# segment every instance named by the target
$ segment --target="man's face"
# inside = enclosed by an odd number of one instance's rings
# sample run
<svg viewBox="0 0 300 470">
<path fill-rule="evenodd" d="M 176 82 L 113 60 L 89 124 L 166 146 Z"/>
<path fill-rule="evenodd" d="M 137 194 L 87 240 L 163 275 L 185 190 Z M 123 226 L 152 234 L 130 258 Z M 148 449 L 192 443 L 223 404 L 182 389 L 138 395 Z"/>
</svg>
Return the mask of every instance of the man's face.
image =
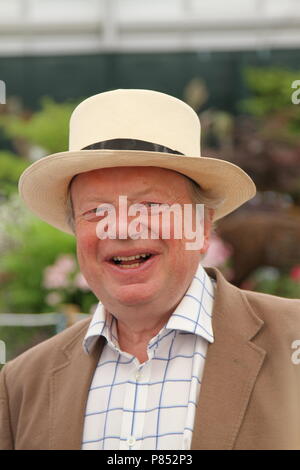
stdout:
<svg viewBox="0 0 300 470">
<path fill-rule="evenodd" d="M 119 195 L 127 196 L 128 207 L 132 204 L 139 203 L 151 207 L 150 203 L 183 204 L 192 203 L 188 183 L 185 177 L 174 171 L 153 167 L 118 167 L 90 171 L 76 176 L 71 187 L 71 193 L 74 210 L 77 245 L 77 255 L 81 270 L 92 290 L 110 312 L 116 316 L 135 311 L 142 315 L 150 312 L 154 315 L 170 312 L 175 308 L 186 291 L 201 259 L 208 247 L 210 223 L 206 224 L 205 231 L 206 243 L 201 250 L 186 250 L 187 239 L 150 239 L 119 239 L 98 239 L 96 232 L 98 220 L 93 211 L 101 204 L 108 203 L 113 205 L 116 209 L 117 222 L 124 223 L 124 220 L 117 220 L 120 216 L 118 211 Z M 111 258 L 151 253 L 151 257 L 134 268 L 127 268 L 116 264 Z M 128 225 L 133 217 L 126 217 Z"/>
</svg>

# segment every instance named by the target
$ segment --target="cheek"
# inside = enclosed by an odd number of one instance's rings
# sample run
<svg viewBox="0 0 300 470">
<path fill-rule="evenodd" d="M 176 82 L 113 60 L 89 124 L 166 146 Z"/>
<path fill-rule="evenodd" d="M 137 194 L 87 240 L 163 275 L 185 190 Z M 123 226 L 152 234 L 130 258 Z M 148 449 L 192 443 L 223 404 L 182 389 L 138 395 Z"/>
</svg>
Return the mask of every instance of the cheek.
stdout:
<svg viewBox="0 0 300 470">
<path fill-rule="evenodd" d="M 95 233 L 95 230 L 87 229 L 80 229 L 76 232 L 77 248 L 77 255 L 80 265 L 82 265 L 86 262 L 89 262 L 91 258 L 95 256 L 97 245 L 98 240 Z"/>
<path fill-rule="evenodd" d="M 171 263 L 174 270 L 190 271 L 194 270 L 199 263 L 201 258 L 200 250 L 190 250 L 186 249 L 186 243 L 190 241 L 184 239 L 175 240 L 177 239 L 168 241 L 168 251 L 169 259 Z"/>
<path fill-rule="evenodd" d="M 179 239 L 172 239 L 170 240 L 164 240 L 165 244 L 167 248 L 166 253 L 166 260 L 169 267 L 171 273 L 182 269 L 183 265 L 185 265 L 187 258 L 189 258 L 189 252 L 186 251 L 184 241 Z"/>
</svg>

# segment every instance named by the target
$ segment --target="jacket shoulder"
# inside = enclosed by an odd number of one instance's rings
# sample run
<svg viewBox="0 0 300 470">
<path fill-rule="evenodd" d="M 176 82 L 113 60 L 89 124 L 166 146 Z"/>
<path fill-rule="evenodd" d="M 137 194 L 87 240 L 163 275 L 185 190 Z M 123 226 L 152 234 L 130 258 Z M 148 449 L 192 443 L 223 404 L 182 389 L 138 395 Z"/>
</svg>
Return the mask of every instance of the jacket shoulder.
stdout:
<svg viewBox="0 0 300 470">
<path fill-rule="evenodd" d="M 221 289 L 223 297 L 228 302 L 233 298 L 238 299 L 242 299 L 245 309 L 249 311 L 255 312 L 260 319 L 267 323 L 287 324 L 293 327 L 297 326 L 297 330 L 299 331 L 300 314 L 300 299 L 295 299 L 277 296 L 265 293 L 247 290 L 239 288 L 227 281 L 221 272 L 216 268 L 205 268 L 206 272 L 217 281 L 217 289 Z"/>
<path fill-rule="evenodd" d="M 240 289 L 243 293 L 247 300 L 253 308 L 257 309 L 261 312 L 263 316 L 273 315 L 278 315 L 284 317 L 289 316 L 294 319 L 300 321 L 300 299 L 295 299 L 277 296 L 269 294 L 251 291 Z"/>
<path fill-rule="evenodd" d="M 58 349 L 62 349 L 75 341 L 83 340 L 91 320 L 91 315 L 87 318 L 79 321 L 70 327 L 67 328 L 61 332 L 42 342 L 32 347 L 13 359 L 8 361 L 1 370 L 6 372 L 13 371 L 14 374 L 20 372 L 21 376 L 27 370 L 34 370 L 35 367 L 40 368 L 42 362 L 45 369 L 55 367 L 55 357 Z"/>
<path fill-rule="evenodd" d="M 272 341 L 276 339 L 278 348 L 281 342 L 286 349 L 286 343 L 291 344 L 294 339 L 299 339 L 300 323 L 300 300 L 296 299 L 286 298 L 268 294 L 243 290 L 241 289 L 244 299 L 248 304 L 253 312 L 263 321 L 264 325 L 263 332 L 269 336 Z"/>
</svg>

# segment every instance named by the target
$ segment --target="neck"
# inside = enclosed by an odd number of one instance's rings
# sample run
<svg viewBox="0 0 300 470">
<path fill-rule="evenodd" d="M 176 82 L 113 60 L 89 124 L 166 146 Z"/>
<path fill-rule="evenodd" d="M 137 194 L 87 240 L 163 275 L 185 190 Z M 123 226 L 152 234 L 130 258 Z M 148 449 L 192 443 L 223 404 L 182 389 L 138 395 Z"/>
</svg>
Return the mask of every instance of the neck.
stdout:
<svg viewBox="0 0 300 470">
<path fill-rule="evenodd" d="M 132 354 L 142 363 L 148 360 L 147 348 L 148 344 L 153 337 L 155 337 L 167 322 L 170 317 L 172 312 L 168 312 L 164 315 L 157 318 L 148 317 L 146 323 L 144 320 L 140 322 L 135 321 L 134 323 L 116 317 L 117 323 L 117 331 L 120 350 Z"/>
</svg>

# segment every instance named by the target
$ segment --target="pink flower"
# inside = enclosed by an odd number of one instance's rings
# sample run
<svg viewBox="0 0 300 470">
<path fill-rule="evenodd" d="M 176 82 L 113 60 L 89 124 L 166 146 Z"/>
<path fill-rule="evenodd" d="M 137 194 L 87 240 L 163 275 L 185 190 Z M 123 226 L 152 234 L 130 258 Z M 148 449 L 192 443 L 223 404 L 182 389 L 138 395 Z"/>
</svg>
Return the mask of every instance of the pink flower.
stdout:
<svg viewBox="0 0 300 470">
<path fill-rule="evenodd" d="M 62 297 L 59 293 L 53 292 L 52 292 L 48 294 L 45 299 L 47 304 L 53 306 L 54 306 L 62 302 Z"/>
<path fill-rule="evenodd" d="M 50 266 L 45 268 L 44 273 L 43 282 L 43 286 L 47 289 L 52 289 L 68 287 L 69 285 L 69 280 L 67 276 L 64 272 L 62 272 L 55 266 Z"/>
<path fill-rule="evenodd" d="M 202 266 L 209 267 L 215 267 L 220 266 L 226 262 L 231 255 L 233 250 L 230 245 L 226 243 L 219 237 L 213 232 L 210 239 L 210 244 L 208 249 L 202 261 Z"/>
<path fill-rule="evenodd" d="M 289 273 L 291 279 L 297 282 L 300 282 L 300 265 L 296 265 L 291 269 L 290 274 Z"/>
<path fill-rule="evenodd" d="M 76 270 L 76 263 L 74 258 L 73 255 L 65 254 L 67 255 L 63 255 L 58 258 L 54 265 L 55 266 L 62 272 L 66 274 L 70 273 Z"/>
<path fill-rule="evenodd" d="M 90 288 L 86 280 L 80 271 L 75 277 L 74 280 L 74 286 L 75 286 L 81 290 L 86 291 L 90 290 Z"/>
<path fill-rule="evenodd" d="M 66 288 L 70 286 L 70 282 L 69 275 L 76 270 L 76 263 L 73 255 L 66 254 L 59 257 L 54 264 L 45 268 L 44 273 L 43 282 L 43 286 L 48 289 Z"/>
</svg>

